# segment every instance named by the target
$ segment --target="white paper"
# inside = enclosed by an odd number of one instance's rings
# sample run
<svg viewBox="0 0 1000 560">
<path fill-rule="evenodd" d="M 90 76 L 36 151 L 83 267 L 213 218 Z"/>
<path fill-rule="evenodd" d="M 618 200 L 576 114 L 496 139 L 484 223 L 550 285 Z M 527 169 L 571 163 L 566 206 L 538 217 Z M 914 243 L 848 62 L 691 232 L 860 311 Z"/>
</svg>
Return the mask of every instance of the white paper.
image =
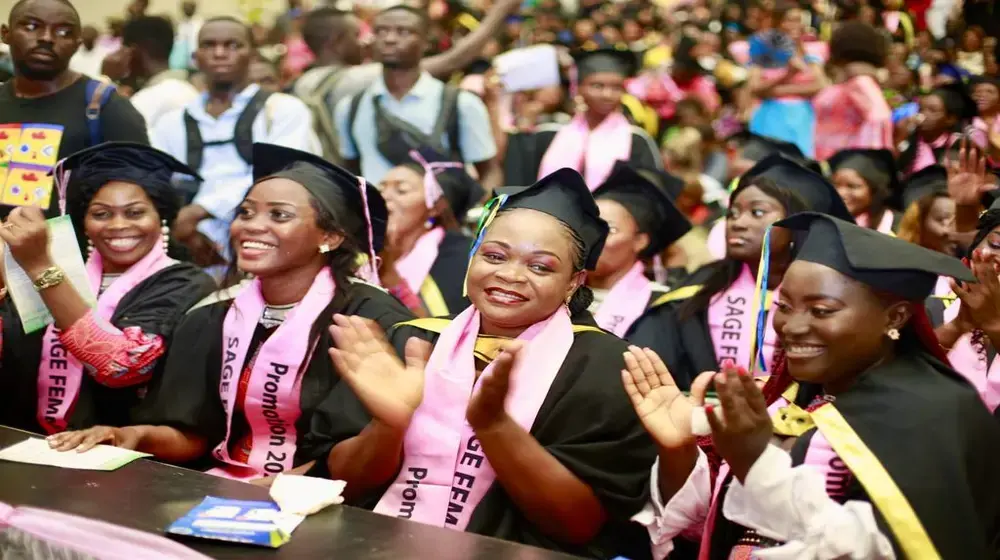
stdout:
<svg viewBox="0 0 1000 560">
<path fill-rule="evenodd" d="M 68 280 L 89 306 L 96 306 L 96 299 L 88 278 L 85 265 L 71 220 L 67 215 L 47 220 L 50 235 L 49 244 L 49 252 L 54 264 L 63 270 Z M 33 285 L 33 281 L 14 259 L 9 250 L 4 249 L 4 280 L 9 295 L 16 306 L 25 333 L 31 333 L 41 329 L 52 323 L 53 319 L 48 309 Z"/>
<path fill-rule="evenodd" d="M 81 470 L 113 471 L 133 461 L 151 455 L 106 445 L 98 445 L 84 453 L 79 453 L 74 450 L 62 452 L 51 449 L 48 442 L 44 439 L 30 438 L 24 441 L 0 450 L 0 460 Z"/>
<path fill-rule="evenodd" d="M 533 90 L 561 84 L 557 49 L 551 45 L 538 45 L 529 47 L 511 50 L 500 55 L 494 59 L 494 67 L 507 92 L 513 92 Z"/>
<path fill-rule="evenodd" d="M 341 504 L 344 500 L 341 494 L 346 486 L 346 481 L 325 479 L 298 475 L 282 474 L 277 475 L 270 488 L 270 496 L 284 513 L 299 515 L 311 515 L 332 504 Z"/>
<path fill-rule="evenodd" d="M 707 410 L 702 406 L 697 406 L 692 408 L 691 415 L 691 424 L 692 434 L 699 437 L 711 435 L 712 431 L 707 418 Z M 710 404 L 714 406 L 713 414 L 719 419 L 722 420 L 722 411 L 720 407 L 720 403 L 717 399 L 709 398 L 705 398 L 705 404 Z"/>
</svg>

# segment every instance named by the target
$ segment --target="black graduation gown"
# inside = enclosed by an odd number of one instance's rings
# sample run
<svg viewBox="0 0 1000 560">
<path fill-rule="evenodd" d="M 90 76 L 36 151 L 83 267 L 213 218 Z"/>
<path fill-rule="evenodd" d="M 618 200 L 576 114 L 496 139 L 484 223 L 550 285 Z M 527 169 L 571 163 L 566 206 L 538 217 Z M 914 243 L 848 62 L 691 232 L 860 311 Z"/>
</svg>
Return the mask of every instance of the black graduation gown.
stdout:
<svg viewBox="0 0 1000 560">
<path fill-rule="evenodd" d="M 511 133 L 508 137 L 508 143 L 504 163 L 505 180 L 504 184 L 510 186 L 519 186 L 530 185 L 536 182 L 543 157 L 551 144 L 556 134 L 563 125 L 552 124 L 539 126 L 535 131 Z M 662 169 L 662 160 L 659 150 L 654 141 L 640 128 L 633 126 L 632 143 L 629 161 L 634 167 L 642 169 Z M 568 167 L 576 162 L 567 162 Z"/>
<path fill-rule="evenodd" d="M 438 290 L 446 308 L 440 310 L 440 303 L 429 303 L 421 290 L 421 299 L 432 316 L 446 316 L 455 314 L 466 308 L 470 303 L 463 293 L 464 281 L 469 259 L 469 253 L 473 240 L 462 233 L 449 231 L 445 235 L 439 246 L 437 257 L 432 265 L 429 274 Z"/>
<path fill-rule="evenodd" d="M 498 482 L 490 488 L 473 513 L 466 530 L 473 533 L 594 558 L 612 558 L 633 547 L 649 552 L 648 537 L 643 529 L 628 519 L 643 507 L 648 497 L 649 472 L 656 453 L 655 447 L 637 417 L 620 381 L 620 372 L 624 366 L 623 354 L 628 348 L 622 340 L 604 332 L 588 331 L 576 333 L 574 342 L 539 411 L 530 432 L 544 448 L 593 489 L 608 514 L 609 520 L 595 539 L 585 546 L 572 546 L 557 542 L 544 535 L 525 518 Z M 336 391 L 315 415 L 314 433 L 333 428 L 335 433 L 328 435 L 323 456 L 337 443 L 346 438 L 335 429 L 344 410 L 354 410 L 359 405 L 346 402 L 350 395 L 345 391 Z M 439 334 L 410 326 L 402 326 L 394 330 L 394 341 L 414 336 L 434 342 Z M 376 505 L 383 492 L 379 491 L 353 505 L 370 508 Z"/>
<path fill-rule="evenodd" d="M 165 425 L 206 438 L 210 451 L 225 439 L 227 427 L 225 408 L 219 394 L 222 359 L 223 323 L 233 299 L 227 299 L 191 310 L 177 328 L 175 342 L 167 356 L 165 369 L 158 383 L 154 384 L 139 413 L 141 424 Z M 311 336 L 320 336 L 302 378 L 300 404 L 302 412 L 295 426 L 298 436 L 295 466 L 317 458 L 310 429 L 313 414 L 316 408 L 339 383 L 340 378 L 326 351 L 334 344 L 328 330 L 334 314 L 355 315 L 373 320 L 384 330 L 399 322 L 411 319 L 412 315 L 400 302 L 379 288 L 360 282 L 352 282 L 344 298 L 338 287 L 338 294 L 315 323 Z M 341 418 L 344 429 L 356 435 L 368 422 L 361 409 L 354 414 L 345 414 Z M 249 360 L 268 333 L 259 324 L 245 358 Z M 192 466 L 207 468 L 212 464 L 207 456 Z"/>
<path fill-rule="evenodd" d="M 982 404 L 979 395 L 961 376 L 931 357 L 921 353 L 903 355 L 864 374 L 852 388 L 836 397 L 834 405 L 861 440 L 884 467 L 909 502 L 942 559 L 976 559 L 997 558 L 1000 553 L 1000 468 L 1000 426 Z M 724 518 L 720 507 L 712 537 L 712 559 L 725 559 L 744 529 Z M 891 540 L 898 558 L 904 558 L 898 537 L 891 530 L 877 504 L 869 497 L 853 472 L 842 501 L 862 500 L 871 502 L 880 531 Z M 814 429 L 799 437 L 792 449 L 793 465 L 803 464 Z"/>
<path fill-rule="evenodd" d="M 186 311 L 216 288 L 213 279 L 190 263 L 178 263 L 161 270 L 140 283 L 123 297 L 111 318 L 111 324 L 119 328 L 138 327 L 146 334 L 161 336 L 169 349 L 177 325 Z M 44 335 L 47 329 L 25 334 L 13 302 L 8 297 L 0 307 L 0 315 L 3 321 L 3 346 L 0 358 L 0 423 L 34 432 L 45 433 L 36 418 L 38 392 L 37 383 Z M 143 384 L 122 388 L 109 388 L 99 384 L 90 376 L 85 374 L 82 379 L 79 396 L 67 420 L 69 430 L 84 429 L 96 425 L 122 426 L 132 424 L 133 412 L 149 385 Z M 152 372 L 151 379 L 155 380 L 162 374 L 165 359 L 161 356 Z"/>
</svg>

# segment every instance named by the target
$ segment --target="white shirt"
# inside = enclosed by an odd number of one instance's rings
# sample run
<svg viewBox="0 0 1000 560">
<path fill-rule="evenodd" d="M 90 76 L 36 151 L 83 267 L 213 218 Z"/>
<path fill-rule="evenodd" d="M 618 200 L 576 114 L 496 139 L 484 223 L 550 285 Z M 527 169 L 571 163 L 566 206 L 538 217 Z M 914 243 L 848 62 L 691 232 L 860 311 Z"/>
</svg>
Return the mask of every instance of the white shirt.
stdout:
<svg viewBox="0 0 1000 560">
<path fill-rule="evenodd" d="M 871 503 L 851 500 L 841 504 L 828 497 L 824 476 L 809 465 L 792 466 L 790 454 L 770 444 L 751 468 L 743 484 L 734 478 L 721 505 L 724 517 L 740 525 L 753 529 L 762 536 L 785 543 L 777 547 L 754 551 L 754 558 L 773 560 L 825 560 L 829 559 L 876 560 L 896 560 L 890 540 L 878 529 Z M 672 539 L 678 535 L 699 536 L 709 512 L 712 495 L 707 457 L 699 451 L 699 458 L 687 481 L 665 505 L 658 488 L 658 458 L 652 467 L 650 503 L 632 519 L 646 527 L 651 537 L 654 558 L 661 560 L 673 550 Z"/>
<path fill-rule="evenodd" d="M 198 90 L 184 78 L 184 73 L 175 71 L 165 71 L 151 78 L 146 86 L 134 94 L 130 100 L 132 104 L 146 120 L 147 126 L 151 131 L 162 116 L 172 111 L 180 110 L 200 96 Z"/>
<path fill-rule="evenodd" d="M 228 143 L 204 147 L 200 174 L 204 179 L 193 202 L 214 216 L 199 223 L 198 229 L 218 246 L 224 256 L 228 254 L 229 226 L 239 205 L 252 184 L 252 167 L 239 156 L 234 143 Z M 232 106 L 217 118 L 210 116 L 205 110 L 207 95 L 203 94 L 182 109 L 170 112 L 160 118 L 149 136 L 153 146 L 186 163 L 187 157 L 187 145 L 184 118 L 185 109 L 197 121 L 203 142 L 227 142 L 234 138 L 236 121 L 260 87 L 251 84 L 233 99 Z M 314 132 L 311 113 L 304 103 L 295 97 L 279 93 L 271 95 L 264 109 L 255 118 L 252 128 L 253 141 L 274 144 L 317 154 L 319 144 Z"/>
<path fill-rule="evenodd" d="M 101 76 L 102 64 L 104 59 L 110 52 L 98 45 L 93 50 L 88 50 L 81 45 L 73 56 L 70 61 L 70 69 L 85 75 L 96 78 Z"/>
</svg>

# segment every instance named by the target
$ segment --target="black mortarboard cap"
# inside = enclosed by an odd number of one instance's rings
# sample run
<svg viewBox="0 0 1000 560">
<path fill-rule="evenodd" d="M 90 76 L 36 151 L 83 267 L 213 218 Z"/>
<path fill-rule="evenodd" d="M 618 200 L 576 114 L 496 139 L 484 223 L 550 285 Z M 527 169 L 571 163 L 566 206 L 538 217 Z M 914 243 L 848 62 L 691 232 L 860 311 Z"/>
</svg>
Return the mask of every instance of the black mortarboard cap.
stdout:
<svg viewBox="0 0 1000 560">
<path fill-rule="evenodd" d="M 639 256 L 644 258 L 660 253 L 691 229 L 691 224 L 673 203 L 673 198 L 666 190 L 649 180 L 644 174 L 624 162 L 618 161 L 606 181 L 592 193 L 595 200 L 605 198 L 619 203 L 632 215 L 638 226 L 639 231 L 649 236 L 649 243 Z"/>
<path fill-rule="evenodd" d="M 482 186 L 467 171 L 464 164 L 453 160 L 428 147 L 421 147 L 417 152 L 424 161 L 420 162 L 411 154 L 409 160 L 404 164 L 418 172 L 423 176 L 428 172 L 423 163 L 429 164 L 432 168 L 435 177 L 455 217 L 459 223 L 463 222 L 470 209 L 478 205 L 486 194 Z M 462 164 L 458 167 L 434 167 L 438 163 L 454 163 Z"/>
<path fill-rule="evenodd" d="M 581 175 L 573 169 L 562 168 L 540 179 L 532 185 L 525 187 L 506 187 L 496 189 L 496 195 L 508 197 L 502 206 L 504 210 L 521 208 L 534 210 L 548 214 L 561 221 L 577 234 L 584 244 L 585 252 L 585 269 L 593 270 L 603 249 L 610 227 L 599 215 L 599 210 L 589 189 Z"/>
<path fill-rule="evenodd" d="M 777 222 L 775 226 L 806 232 L 794 259 L 816 263 L 829 267 L 878 291 L 890 293 L 910 301 L 923 301 L 932 293 L 939 276 L 948 276 L 963 281 L 974 282 L 975 278 L 969 269 L 955 258 L 885 234 L 815 212 L 803 212 Z"/>
<path fill-rule="evenodd" d="M 375 187 L 346 170 L 315 155 L 287 147 L 256 142 L 253 146 L 253 179 L 255 184 L 265 179 L 278 177 L 289 179 L 302 185 L 337 222 L 343 225 L 346 231 L 354 235 L 357 242 L 377 252 L 383 247 L 388 212 L 384 200 Z M 367 235 L 370 227 L 373 236 Z M 370 225 L 365 217 L 370 215 Z"/>
<path fill-rule="evenodd" d="M 931 92 L 941 97 L 944 103 L 946 109 L 949 113 L 958 117 L 962 120 L 970 120 L 978 115 L 978 109 L 977 105 L 969 93 L 969 89 L 963 82 L 957 81 L 938 86 Z"/>
<path fill-rule="evenodd" d="M 831 175 L 840 169 L 851 169 L 855 171 L 866 181 L 873 192 L 884 193 L 888 196 L 899 194 L 901 188 L 899 174 L 894 155 L 890 150 L 882 149 L 845 149 L 834 154 L 828 161 Z"/>
<path fill-rule="evenodd" d="M 665 171 L 656 169 L 634 169 L 637 173 L 667 193 L 671 200 L 676 200 L 681 194 L 685 188 L 685 184 L 683 180 Z"/>
<path fill-rule="evenodd" d="M 810 210 L 827 214 L 850 222 L 854 221 L 840 196 L 834 187 L 826 178 L 791 158 L 775 153 L 761 160 L 740 178 L 740 188 L 751 183 L 756 177 L 764 177 L 772 180 L 781 187 L 796 192 L 808 205 Z"/>
<path fill-rule="evenodd" d="M 70 171 L 70 187 L 77 181 L 94 181 L 104 183 L 116 180 L 133 183 L 146 188 L 172 188 L 171 179 L 174 174 L 181 174 L 202 181 L 197 172 L 168 154 L 147 145 L 130 142 L 106 142 L 77 152 L 62 160 L 60 170 Z"/>
<path fill-rule="evenodd" d="M 608 72 L 630 77 L 637 73 L 639 65 L 639 57 L 632 50 L 606 47 L 590 50 L 577 50 L 572 55 L 577 67 L 578 80 L 582 80 L 587 76 L 591 74 Z"/>
<path fill-rule="evenodd" d="M 759 161 L 774 153 L 780 153 L 797 160 L 805 160 L 805 156 L 795 144 L 743 130 L 727 138 L 726 142 L 736 142 L 743 158 L 752 161 Z"/>
<path fill-rule="evenodd" d="M 910 205 L 927 195 L 936 192 L 947 192 L 947 171 L 943 166 L 935 164 L 923 168 L 912 174 L 904 181 L 900 195 L 896 197 L 899 201 L 893 206 L 905 212 Z"/>
</svg>

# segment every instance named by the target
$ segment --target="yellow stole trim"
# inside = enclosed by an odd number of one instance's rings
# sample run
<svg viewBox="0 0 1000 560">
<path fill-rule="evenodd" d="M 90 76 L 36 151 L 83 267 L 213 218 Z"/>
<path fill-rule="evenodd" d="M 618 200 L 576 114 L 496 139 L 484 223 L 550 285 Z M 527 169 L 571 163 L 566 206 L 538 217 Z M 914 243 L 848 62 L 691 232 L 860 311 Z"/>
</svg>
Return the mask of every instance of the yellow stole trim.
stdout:
<svg viewBox="0 0 1000 560">
<path fill-rule="evenodd" d="M 690 285 L 688 286 L 683 286 L 670 291 L 656 299 L 650 307 L 652 308 L 674 301 L 691 298 L 700 291 L 702 287 L 701 285 Z"/>
<path fill-rule="evenodd" d="M 474 355 L 485 363 L 490 363 L 498 356 L 510 339 L 503 337 L 480 335 L 475 342 Z M 439 334 L 450 324 L 451 318 L 420 318 L 396 324 L 395 327 L 404 326 L 411 326 Z M 586 332 L 606 333 L 599 328 L 591 326 L 573 324 L 572 329 L 575 334 Z"/>
<path fill-rule="evenodd" d="M 830 443 L 833 449 L 859 481 L 890 527 L 905 556 L 912 559 L 939 559 L 940 555 L 909 502 L 876 456 L 866 445 L 832 403 L 819 407 L 810 414 L 816 425 Z"/>
<path fill-rule="evenodd" d="M 420 296 L 425 307 L 430 315 L 434 317 L 446 316 L 450 313 L 448 307 L 438 286 L 431 276 L 428 275 L 422 285 L 420 291 Z"/>
</svg>

